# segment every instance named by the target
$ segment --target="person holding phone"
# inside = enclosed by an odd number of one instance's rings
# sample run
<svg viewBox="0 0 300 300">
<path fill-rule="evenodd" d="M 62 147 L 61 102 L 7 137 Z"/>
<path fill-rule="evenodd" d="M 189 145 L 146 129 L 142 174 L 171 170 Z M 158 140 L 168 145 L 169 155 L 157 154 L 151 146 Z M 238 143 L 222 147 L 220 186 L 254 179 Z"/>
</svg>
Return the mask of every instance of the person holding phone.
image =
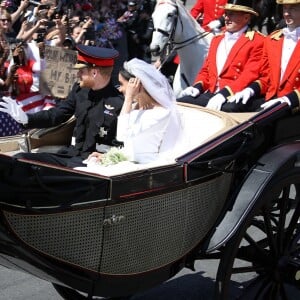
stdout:
<svg viewBox="0 0 300 300">
<path fill-rule="evenodd" d="M 60 102 L 56 107 L 31 114 L 24 113 L 16 103 L 12 99 L 3 97 L 0 103 L 0 111 L 4 112 L 10 115 L 18 122 L 29 128 L 47 128 L 59 125 L 68 120 L 74 115 L 76 120 L 73 136 L 71 144 L 60 150 L 59 153 L 20 153 L 19 157 L 53 164 L 68 167 L 74 167 L 82 165 L 82 161 L 87 158 L 90 153 L 94 151 L 104 151 L 106 147 L 113 144 L 115 138 L 117 118 L 123 103 L 123 98 L 121 94 L 114 86 L 111 79 L 111 75 L 115 61 L 119 54 L 115 49 L 104 48 L 81 45 L 77 45 L 77 62 L 74 67 L 78 72 L 78 81 L 73 86 L 69 94 L 65 100 Z"/>
</svg>

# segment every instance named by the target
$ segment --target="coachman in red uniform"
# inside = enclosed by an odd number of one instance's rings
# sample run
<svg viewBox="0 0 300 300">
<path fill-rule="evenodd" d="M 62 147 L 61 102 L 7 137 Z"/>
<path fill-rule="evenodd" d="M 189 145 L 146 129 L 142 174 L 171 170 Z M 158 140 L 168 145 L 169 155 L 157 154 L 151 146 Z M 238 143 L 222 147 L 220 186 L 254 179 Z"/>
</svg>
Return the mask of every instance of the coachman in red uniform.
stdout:
<svg viewBox="0 0 300 300">
<path fill-rule="evenodd" d="M 233 0 L 225 5 L 225 23 L 226 31 L 219 35 L 215 36 L 212 40 L 208 54 L 203 66 L 195 80 L 194 86 L 183 90 L 179 102 L 186 102 L 203 106 L 213 109 L 227 111 L 252 111 L 256 107 L 248 106 L 240 107 L 228 101 L 235 93 L 241 91 L 252 82 L 259 78 L 260 64 L 262 56 L 263 45 L 265 37 L 260 33 L 251 29 L 249 25 L 258 14 L 251 6 L 252 1 L 246 0 Z"/>
<path fill-rule="evenodd" d="M 277 0 L 277 3 L 283 5 L 283 16 L 287 26 L 270 34 L 265 40 L 261 69 L 260 78 L 234 97 L 233 100 L 237 103 L 241 102 L 245 103 L 253 101 L 253 99 L 264 96 L 266 101 L 261 107 L 265 108 L 280 102 L 285 102 L 293 108 L 299 107 L 300 99 L 300 41 L 300 0 Z"/>
<path fill-rule="evenodd" d="M 209 31 L 218 28 L 224 24 L 224 7 L 227 2 L 227 0 L 197 0 L 190 12 L 193 17 L 197 20 L 201 19 L 200 25 Z"/>
</svg>

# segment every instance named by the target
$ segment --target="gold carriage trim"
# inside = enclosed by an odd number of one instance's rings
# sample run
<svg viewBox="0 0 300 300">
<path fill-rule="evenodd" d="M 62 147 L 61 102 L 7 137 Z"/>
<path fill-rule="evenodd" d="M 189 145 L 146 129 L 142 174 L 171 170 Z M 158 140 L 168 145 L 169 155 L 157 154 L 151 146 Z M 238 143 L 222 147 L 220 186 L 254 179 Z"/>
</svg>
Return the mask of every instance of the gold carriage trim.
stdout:
<svg viewBox="0 0 300 300">
<path fill-rule="evenodd" d="M 276 0 L 276 3 L 279 4 L 296 4 L 300 3 L 300 0 Z"/>
<path fill-rule="evenodd" d="M 259 16 L 259 14 L 251 8 L 247 6 L 231 4 L 226 4 L 224 7 L 225 10 L 240 11 L 252 14 L 256 16 Z"/>
</svg>

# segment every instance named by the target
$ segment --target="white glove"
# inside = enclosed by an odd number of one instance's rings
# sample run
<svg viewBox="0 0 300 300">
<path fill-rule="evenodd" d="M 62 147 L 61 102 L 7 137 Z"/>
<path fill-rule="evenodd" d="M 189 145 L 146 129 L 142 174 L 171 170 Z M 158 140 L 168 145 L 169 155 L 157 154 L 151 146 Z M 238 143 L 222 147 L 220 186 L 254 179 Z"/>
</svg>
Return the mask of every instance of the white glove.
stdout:
<svg viewBox="0 0 300 300">
<path fill-rule="evenodd" d="M 182 91 L 181 92 L 179 96 L 179 97 L 190 96 L 195 97 L 199 95 L 200 93 L 199 89 L 196 88 L 192 86 L 190 86 L 188 87 Z"/>
<path fill-rule="evenodd" d="M 221 109 L 222 104 L 226 102 L 226 99 L 222 94 L 218 93 L 211 98 L 206 106 L 208 108 L 220 111 Z"/>
<path fill-rule="evenodd" d="M 221 24 L 220 20 L 212 20 L 207 26 L 212 30 L 218 29 L 221 25 Z"/>
<path fill-rule="evenodd" d="M 21 123 L 24 125 L 28 123 L 28 117 L 27 115 L 17 103 L 16 100 L 13 99 L 9 97 L 2 97 L 2 100 L 0 100 L 0 111 L 8 114 L 19 123 Z"/>
<path fill-rule="evenodd" d="M 239 92 L 235 93 L 228 101 L 229 102 L 234 102 L 239 103 L 242 99 L 242 104 L 246 104 L 250 98 L 254 95 L 254 90 L 251 88 L 245 88 L 245 89 Z"/>
<path fill-rule="evenodd" d="M 270 107 L 274 105 L 275 104 L 283 103 L 287 103 L 290 107 L 291 105 L 291 103 L 289 99 L 285 96 L 283 97 L 282 97 L 274 99 L 267 101 L 263 104 L 262 103 L 261 108 L 265 109 Z"/>
</svg>

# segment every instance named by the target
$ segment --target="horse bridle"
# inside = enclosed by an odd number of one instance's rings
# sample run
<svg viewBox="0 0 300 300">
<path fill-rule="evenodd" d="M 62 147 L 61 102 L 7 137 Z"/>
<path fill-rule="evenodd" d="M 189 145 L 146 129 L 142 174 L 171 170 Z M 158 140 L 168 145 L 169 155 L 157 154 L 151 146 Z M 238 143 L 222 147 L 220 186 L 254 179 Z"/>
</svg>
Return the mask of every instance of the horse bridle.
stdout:
<svg viewBox="0 0 300 300">
<path fill-rule="evenodd" d="M 161 64 L 161 66 L 166 62 L 169 57 L 173 52 L 183 48 L 187 46 L 197 40 L 203 38 L 210 33 L 208 32 L 200 33 L 187 39 L 180 42 L 174 42 L 174 36 L 177 28 L 178 20 L 181 22 L 181 26 L 183 29 L 183 23 L 180 17 L 179 12 L 178 5 L 168 1 L 162 1 L 157 3 L 157 5 L 166 4 L 168 4 L 175 7 L 176 8 L 176 12 L 173 17 L 173 21 L 171 30 L 169 32 L 160 28 L 154 28 L 153 32 L 158 32 L 162 34 L 163 35 L 168 37 L 168 39 L 166 43 L 161 51 L 161 53 L 167 52 L 166 57 Z"/>
<path fill-rule="evenodd" d="M 153 32 L 158 32 L 162 34 L 163 36 L 167 36 L 168 38 L 168 40 L 164 48 L 169 45 L 173 45 L 173 43 L 170 43 L 173 41 L 177 26 L 178 16 L 178 6 L 173 4 L 174 3 L 169 2 L 161 1 L 163 2 L 158 2 L 157 5 L 166 4 L 168 4 L 173 6 L 176 8 L 176 12 L 173 17 L 172 23 L 172 27 L 169 33 L 168 31 L 167 31 L 160 28 L 155 28 L 155 26 Z M 162 53 L 163 51 L 165 49 L 162 49 Z"/>
</svg>

